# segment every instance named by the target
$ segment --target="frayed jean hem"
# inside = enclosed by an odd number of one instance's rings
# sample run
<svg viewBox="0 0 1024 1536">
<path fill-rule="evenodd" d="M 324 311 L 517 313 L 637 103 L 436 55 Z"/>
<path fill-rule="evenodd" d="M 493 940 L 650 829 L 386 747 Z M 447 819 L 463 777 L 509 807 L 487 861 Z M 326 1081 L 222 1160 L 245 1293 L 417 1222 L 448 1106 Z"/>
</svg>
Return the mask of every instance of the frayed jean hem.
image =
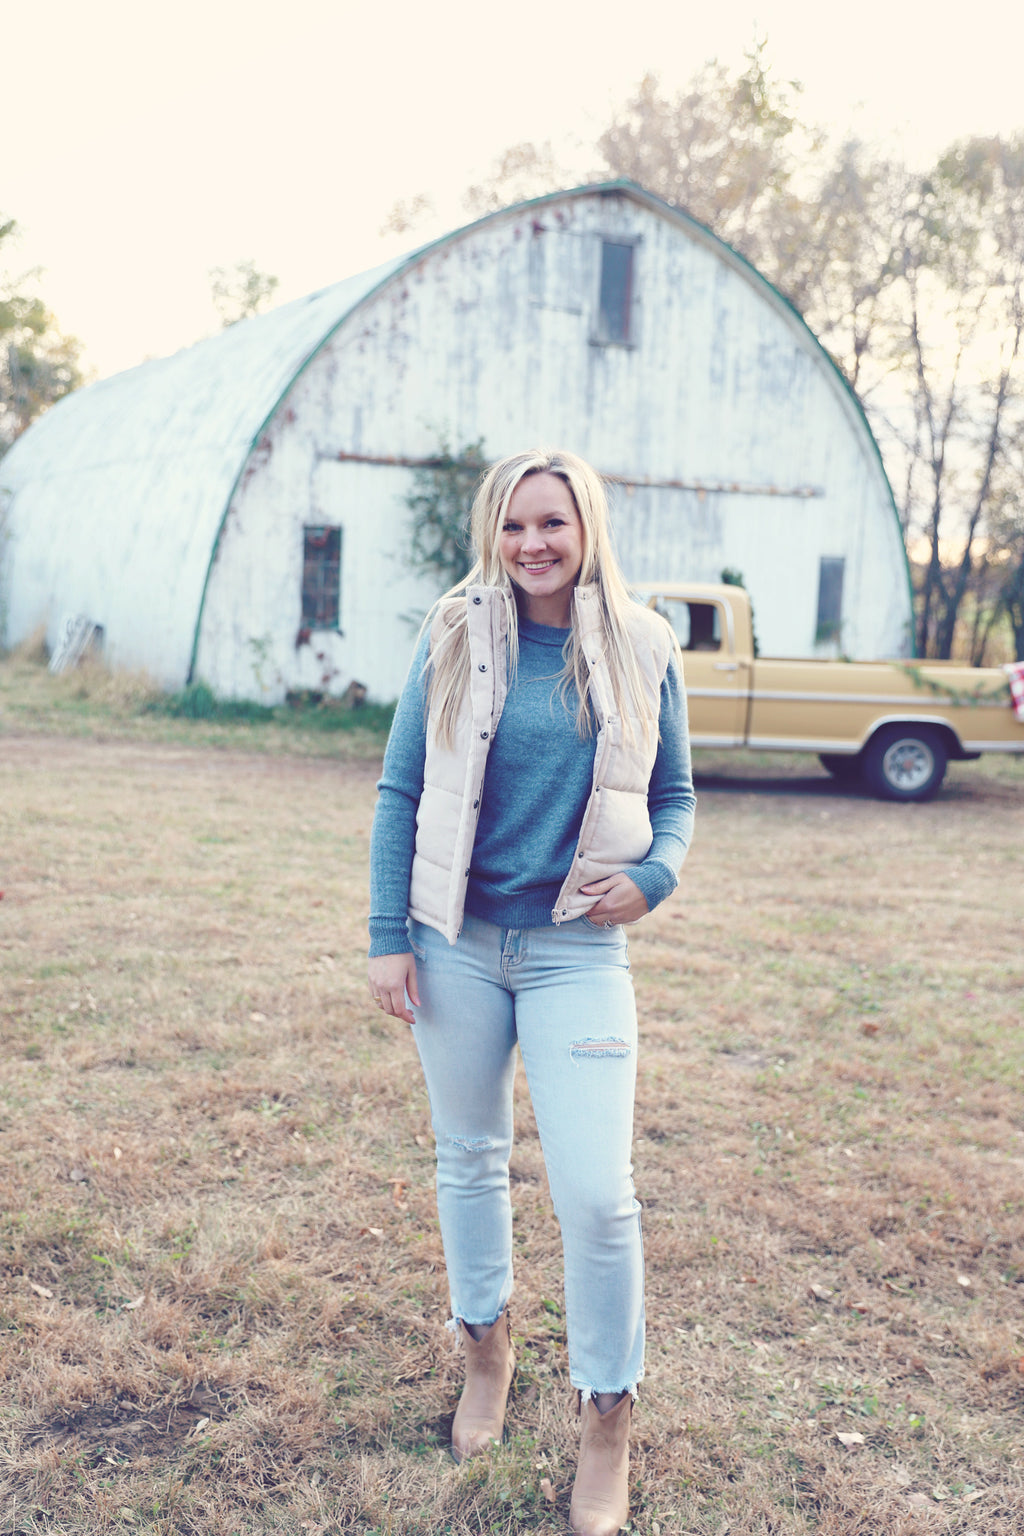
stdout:
<svg viewBox="0 0 1024 1536">
<path fill-rule="evenodd" d="M 505 1313 L 507 1304 L 503 1304 L 499 1311 L 494 1317 L 478 1321 L 474 1319 L 469 1319 L 461 1315 L 451 1315 L 445 1324 L 446 1330 L 454 1334 L 458 1334 L 461 1326 L 490 1328 Z"/>
<path fill-rule="evenodd" d="M 634 1403 L 638 1400 L 638 1394 L 639 1380 L 625 1387 L 603 1388 L 597 1388 L 588 1386 L 582 1387 L 573 1382 L 572 1384 L 580 1393 L 580 1405 L 581 1411 L 586 1402 L 599 1395 L 606 1393 L 628 1393 Z"/>
</svg>

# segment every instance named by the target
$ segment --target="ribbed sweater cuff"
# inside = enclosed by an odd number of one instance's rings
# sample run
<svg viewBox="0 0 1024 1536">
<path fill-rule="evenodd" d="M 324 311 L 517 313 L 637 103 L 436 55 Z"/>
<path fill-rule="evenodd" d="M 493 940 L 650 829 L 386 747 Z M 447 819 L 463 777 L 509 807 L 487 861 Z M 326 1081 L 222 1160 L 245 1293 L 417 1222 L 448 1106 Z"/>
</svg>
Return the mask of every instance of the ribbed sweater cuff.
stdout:
<svg viewBox="0 0 1024 1536">
<path fill-rule="evenodd" d="M 627 871 L 629 877 L 645 897 L 651 912 L 675 890 L 678 881 L 675 872 L 666 864 L 657 859 L 648 859 L 642 864 Z"/>
<path fill-rule="evenodd" d="M 370 944 L 368 953 L 370 958 L 393 954 L 402 954 L 411 952 L 407 929 L 405 920 L 388 917 L 370 917 L 369 922 Z"/>
</svg>

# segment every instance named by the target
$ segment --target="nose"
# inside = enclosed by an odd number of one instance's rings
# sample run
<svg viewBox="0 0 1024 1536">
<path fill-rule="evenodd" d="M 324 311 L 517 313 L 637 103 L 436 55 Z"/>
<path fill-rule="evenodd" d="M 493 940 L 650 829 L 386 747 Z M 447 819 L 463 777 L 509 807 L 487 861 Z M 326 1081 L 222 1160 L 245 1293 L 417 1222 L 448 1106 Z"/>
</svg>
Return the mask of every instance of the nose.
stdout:
<svg viewBox="0 0 1024 1536">
<path fill-rule="evenodd" d="M 536 550 L 542 550 L 545 546 L 545 540 L 540 530 L 535 527 L 527 527 L 524 532 L 522 547 L 524 553 Z"/>
</svg>

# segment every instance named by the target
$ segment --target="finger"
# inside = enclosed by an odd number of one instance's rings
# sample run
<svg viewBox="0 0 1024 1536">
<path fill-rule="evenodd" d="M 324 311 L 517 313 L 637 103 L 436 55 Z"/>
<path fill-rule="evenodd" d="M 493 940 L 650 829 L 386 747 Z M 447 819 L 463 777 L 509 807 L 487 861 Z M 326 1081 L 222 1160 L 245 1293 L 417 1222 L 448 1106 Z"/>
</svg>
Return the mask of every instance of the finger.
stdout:
<svg viewBox="0 0 1024 1536">
<path fill-rule="evenodd" d="M 613 911 L 603 904 L 598 904 L 586 913 L 588 920 L 598 926 L 605 924 L 615 924 L 618 920 Z"/>
<path fill-rule="evenodd" d="M 580 887 L 581 892 L 586 895 L 597 895 L 602 896 L 614 889 L 618 877 L 607 877 L 601 880 L 596 881 Z"/>
<path fill-rule="evenodd" d="M 401 991 L 396 990 L 386 995 L 386 1000 L 382 1000 L 382 1006 L 389 1015 L 411 1025 L 415 1019 L 406 1004 L 404 985 Z"/>
<path fill-rule="evenodd" d="M 409 970 L 406 982 L 406 990 L 410 999 L 415 1006 L 420 1006 L 420 998 L 418 990 L 418 981 L 415 960 L 410 962 Z M 413 1022 L 410 1017 L 408 1022 Z"/>
</svg>

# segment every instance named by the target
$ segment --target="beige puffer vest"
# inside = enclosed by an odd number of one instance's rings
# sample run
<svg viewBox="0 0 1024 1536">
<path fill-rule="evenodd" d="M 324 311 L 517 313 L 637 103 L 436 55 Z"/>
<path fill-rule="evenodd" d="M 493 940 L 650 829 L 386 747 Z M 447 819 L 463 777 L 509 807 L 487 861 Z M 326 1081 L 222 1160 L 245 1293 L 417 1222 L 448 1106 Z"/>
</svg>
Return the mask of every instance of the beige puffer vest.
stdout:
<svg viewBox="0 0 1024 1536">
<path fill-rule="evenodd" d="M 507 689 L 505 605 L 497 588 L 476 585 L 467 589 L 468 629 L 471 664 L 469 693 L 458 715 L 453 748 L 439 746 L 428 718 L 424 785 L 418 809 L 415 851 L 411 874 L 409 914 L 441 932 L 453 945 L 460 934 L 489 746 L 501 716 Z M 640 863 L 650 850 L 652 831 L 647 809 L 647 790 L 658 747 L 656 730 L 647 742 L 637 721 L 630 741 L 617 714 L 605 652 L 598 587 L 576 587 L 575 600 L 584 652 L 590 671 L 590 698 L 598 728 L 592 786 L 571 866 L 551 915 L 555 924 L 582 916 L 599 898 L 582 894 L 579 887 Z M 671 631 L 661 618 L 635 603 L 628 610 L 627 622 L 654 720 L 659 714 L 661 685 L 675 647 Z M 432 635 L 433 640 L 444 620 L 437 618 Z"/>
</svg>

